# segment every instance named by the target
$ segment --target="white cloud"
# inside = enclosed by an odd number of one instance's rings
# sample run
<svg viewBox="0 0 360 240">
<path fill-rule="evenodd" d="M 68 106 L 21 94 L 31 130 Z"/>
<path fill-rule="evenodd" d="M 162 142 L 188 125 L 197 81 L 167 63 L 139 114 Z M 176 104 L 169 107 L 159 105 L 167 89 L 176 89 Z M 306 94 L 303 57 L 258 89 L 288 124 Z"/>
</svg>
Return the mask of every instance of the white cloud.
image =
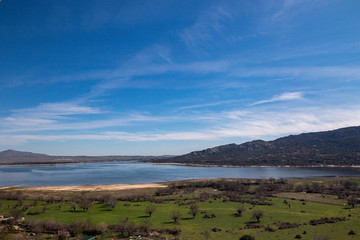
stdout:
<svg viewBox="0 0 360 240">
<path fill-rule="evenodd" d="M 181 140 L 221 140 L 225 141 L 230 138 L 245 138 L 249 139 L 260 138 L 274 138 L 286 135 L 329 130 L 351 126 L 360 126 L 360 106 L 346 107 L 340 106 L 338 107 L 319 107 L 290 109 L 279 109 L 276 111 L 262 111 L 258 109 L 253 109 L 245 111 L 231 111 L 203 114 L 200 113 L 189 120 L 186 116 L 179 117 L 174 116 L 173 121 L 196 121 L 204 123 L 204 127 L 199 129 L 190 129 L 182 131 L 165 130 L 141 131 L 136 132 L 124 131 L 114 131 L 100 132 L 92 134 L 61 134 L 57 135 L 45 134 L 39 134 L 35 135 L 29 134 L 0 134 L 0 145 L 7 145 L 22 144 L 31 141 L 61 141 L 84 140 L 120 141 L 137 142 L 152 141 Z M 159 117 L 159 119 L 166 119 L 166 117 Z"/>
<path fill-rule="evenodd" d="M 43 103 L 36 107 L 32 108 L 21 109 L 13 110 L 13 114 L 0 120 L 0 130 L 5 131 L 15 131 L 17 132 L 26 130 L 33 131 L 41 129 L 54 129 L 50 126 L 54 126 L 58 124 L 62 121 L 69 120 L 72 116 L 83 115 L 90 115 L 104 113 L 97 108 L 87 106 L 83 106 L 77 103 L 67 102 L 69 103 Z"/>
<path fill-rule="evenodd" d="M 227 101 L 211 102 L 212 103 L 200 104 L 192 105 L 180 107 L 177 109 L 189 109 L 200 108 L 216 106 L 223 105 L 229 103 L 233 103 L 237 101 L 233 100 L 227 100 Z"/>
<path fill-rule="evenodd" d="M 266 103 L 268 103 L 282 101 L 299 100 L 304 99 L 303 97 L 303 93 L 301 92 L 286 92 L 279 95 L 277 95 L 267 100 L 259 101 L 252 104 L 250 105 L 252 106 L 261 104 Z"/>
<path fill-rule="evenodd" d="M 68 102 L 69 103 L 42 103 L 38 106 L 34 108 L 32 108 L 13 110 L 13 112 L 18 116 L 46 116 L 50 117 L 61 116 L 73 115 L 84 114 L 98 114 L 102 112 L 98 109 L 93 107 L 83 106 L 79 105 L 81 104 Z"/>
</svg>

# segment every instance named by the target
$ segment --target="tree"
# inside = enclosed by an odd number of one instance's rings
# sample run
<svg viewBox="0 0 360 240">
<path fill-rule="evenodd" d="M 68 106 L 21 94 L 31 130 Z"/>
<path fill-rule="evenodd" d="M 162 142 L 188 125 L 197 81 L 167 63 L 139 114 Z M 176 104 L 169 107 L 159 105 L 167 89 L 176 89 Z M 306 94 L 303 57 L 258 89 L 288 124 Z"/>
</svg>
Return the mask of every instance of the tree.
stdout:
<svg viewBox="0 0 360 240">
<path fill-rule="evenodd" d="M 257 222 L 260 222 L 260 219 L 263 217 L 264 213 L 262 210 L 254 210 L 252 216 L 252 218 L 257 220 Z"/>
<path fill-rule="evenodd" d="M 44 213 L 46 213 L 47 210 L 49 210 L 49 207 L 45 205 L 44 204 L 43 208 L 42 208 Z"/>
<path fill-rule="evenodd" d="M 70 209 L 72 209 L 75 213 L 77 206 L 78 205 L 74 202 L 72 202 L 71 205 Z"/>
<path fill-rule="evenodd" d="M 63 207 L 64 202 L 59 202 L 58 205 L 58 209 L 60 212 L 62 205 Z"/>
<path fill-rule="evenodd" d="M 150 205 L 146 207 L 145 212 L 147 215 L 148 213 L 150 217 L 151 217 L 155 210 L 156 209 L 155 206 L 151 205 Z"/>
<path fill-rule="evenodd" d="M 180 211 L 176 210 L 173 210 L 171 213 L 171 219 L 174 220 L 175 225 L 177 223 L 178 223 L 179 218 L 181 218 L 181 216 L 182 216 Z"/>
<path fill-rule="evenodd" d="M 357 199 L 354 197 L 349 197 L 347 200 L 347 204 L 351 206 L 353 207 L 351 208 L 355 208 L 355 204 L 357 204 Z"/>
<path fill-rule="evenodd" d="M 101 222 L 97 224 L 96 227 L 97 232 L 101 233 L 101 234 L 105 233 L 108 229 L 108 225 L 104 222 Z"/>
<path fill-rule="evenodd" d="M 152 223 L 148 220 L 150 219 L 144 219 L 141 223 L 140 228 L 141 226 L 142 231 L 146 233 L 147 234 L 148 234 L 152 226 Z"/>
<path fill-rule="evenodd" d="M 114 209 L 116 207 L 117 203 L 117 199 L 115 197 L 111 196 L 106 200 L 106 205 Z"/>
<path fill-rule="evenodd" d="M 86 210 L 86 213 L 91 206 L 92 204 L 92 202 L 88 199 L 85 198 L 81 200 L 80 203 L 80 208 L 82 208 L 85 213 Z"/>
<path fill-rule="evenodd" d="M 199 212 L 199 208 L 196 204 L 192 204 L 191 206 L 190 204 L 190 209 L 189 213 L 193 216 L 194 219 L 196 216 Z"/>
<path fill-rule="evenodd" d="M 236 211 L 237 209 L 237 216 L 240 216 L 238 217 L 242 216 L 242 215 L 245 211 L 245 210 L 244 206 L 240 205 L 241 206 L 237 206 Z"/>
</svg>

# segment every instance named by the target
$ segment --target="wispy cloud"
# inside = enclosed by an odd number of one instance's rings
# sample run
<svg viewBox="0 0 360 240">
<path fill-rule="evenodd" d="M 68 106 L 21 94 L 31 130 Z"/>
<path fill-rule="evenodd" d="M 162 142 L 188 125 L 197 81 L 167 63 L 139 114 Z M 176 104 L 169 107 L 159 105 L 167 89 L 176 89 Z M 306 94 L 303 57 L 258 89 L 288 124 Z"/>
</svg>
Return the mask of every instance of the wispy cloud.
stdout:
<svg viewBox="0 0 360 240">
<path fill-rule="evenodd" d="M 222 105 L 230 103 L 233 103 L 237 101 L 235 100 L 229 100 L 225 101 L 222 101 L 214 102 L 203 104 L 199 104 L 184 106 L 177 108 L 180 109 L 189 109 L 200 108 L 216 106 Z"/>
<path fill-rule="evenodd" d="M 144 141 L 183 140 L 221 140 L 225 142 L 231 138 L 245 138 L 249 139 L 260 138 L 273 138 L 285 135 L 306 132 L 321 131 L 351 126 L 356 126 L 360 125 L 360 106 L 344 107 L 345 106 L 333 107 L 328 107 L 308 107 L 293 109 L 277 109 L 273 111 L 257 109 L 249 109 L 245 111 L 230 111 L 207 113 L 199 113 L 190 119 L 185 116 L 173 116 L 171 121 L 186 122 L 184 121 L 198 122 L 202 122 L 204 127 L 195 129 L 189 129 L 182 131 L 177 131 L 162 129 L 158 126 L 159 130 L 130 132 L 131 131 L 97 131 L 93 134 L 84 134 L 80 133 L 51 135 L 53 134 L 22 134 L 9 134 L 3 133 L 0 137 L 0 145 L 21 144 L 31 141 L 51 141 L 98 140 L 140 142 Z M 161 116 L 153 116 L 143 121 L 158 119 L 165 121 L 169 117 Z"/>
<path fill-rule="evenodd" d="M 209 9 L 199 16 L 196 22 L 179 33 L 180 37 L 184 42 L 189 49 L 197 51 L 199 50 L 199 47 L 210 44 L 210 45 L 214 45 L 213 39 L 214 35 L 219 35 L 227 22 L 231 20 L 231 14 L 222 6 L 217 6 Z"/>
<path fill-rule="evenodd" d="M 25 129 L 36 130 L 40 128 L 44 128 L 49 129 L 49 126 L 56 124 L 61 120 L 69 120 L 71 116 L 84 115 L 90 115 L 104 113 L 97 108 L 86 106 L 81 105 L 77 103 L 66 102 L 64 103 L 43 103 L 36 107 L 32 108 L 21 109 L 13 110 L 13 114 L 0 120 L 0 128 L 3 131 L 20 131 Z"/>
<path fill-rule="evenodd" d="M 107 115 L 107 112 L 99 110 L 101 109 L 85 106 L 81 106 L 74 103 L 46 103 L 34 108 L 14 110 L 14 113 L 8 117 L 0 119 L 0 133 L 10 133 L 33 132 L 44 132 L 56 130 L 75 130 L 77 131 L 95 129 L 101 129 L 110 127 L 127 126 L 137 123 L 164 121 L 163 118 L 140 113 L 116 114 L 116 117 L 111 114 Z M 87 117 L 90 115 L 97 115 L 99 118 L 101 113 L 101 120 L 92 120 Z M 170 122 L 171 118 L 168 119 Z"/>
<path fill-rule="evenodd" d="M 42 103 L 38 106 L 34 108 L 32 108 L 13 110 L 16 116 L 17 115 L 25 115 L 30 116 L 28 115 L 41 116 L 65 116 L 69 115 L 86 114 L 98 114 L 102 112 L 97 108 L 95 108 L 87 106 L 81 106 L 81 105 L 77 103 L 66 102 L 64 103 Z"/>
<path fill-rule="evenodd" d="M 279 95 L 273 96 L 273 97 L 269 99 L 256 102 L 250 105 L 251 106 L 267 103 L 282 101 L 299 100 L 304 99 L 303 96 L 304 94 L 301 92 L 286 92 Z"/>
<path fill-rule="evenodd" d="M 240 77 L 295 77 L 305 77 L 309 79 L 320 78 L 326 78 L 331 79 L 335 78 L 339 78 L 360 79 L 360 66 L 328 66 L 312 67 L 310 66 L 298 67 L 248 67 L 246 68 L 238 67 L 228 75 Z"/>
<path fill-rule="evenodd" d="M 321 6 L 328 3 L 325 2 L 327 1 L 311 0 L 305 0 L 301 1 L 293 0 L 283 0 L 280 6 L 277 10 L 271 17 L 272 24 L 273 23 L 286 22 L 295 17 L 305 12 L 309 11 L 313 9 Z"/>
</svg>

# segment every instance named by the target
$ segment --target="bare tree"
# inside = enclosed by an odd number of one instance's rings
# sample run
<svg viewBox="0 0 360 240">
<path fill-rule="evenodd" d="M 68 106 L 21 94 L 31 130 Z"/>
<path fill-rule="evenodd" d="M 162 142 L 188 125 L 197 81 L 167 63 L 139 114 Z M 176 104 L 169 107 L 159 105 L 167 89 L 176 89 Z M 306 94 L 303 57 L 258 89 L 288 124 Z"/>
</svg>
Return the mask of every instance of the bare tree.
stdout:
<svg viewBox="0 0 360 240">
<path fill-rule="evenodd" d="M 150 217 L 151 217 L 155 210 L 156 209 L 155 206 L 151 205 L 150 205 L 146 207 L 145 212 L 147 215 L 148 213 Z"/>
<path fill-rule="evenodd" d="M 257 220 L 257 222 L 260 222 L 260 219 L 263 217 L 264 213 L 262 210 L 254 210 L 252 216 L 252 218 Z"/>
<path fill-rule="evenodd" d="M 141 226 L 142 231 L 146 233 L 147 234 L 148 234 L 152 226 L 152 223 L 148 220 L 150 219 L 144 219 L 141 223 L 140 228 Z"/>
<path fill-rule="evenodd" d="M 199 212 L 199 208 L 196 204 L 192 204 L 191 206 L 190 204 L 190 209 L 189 213 L 193 216 L 194 219 L 196 216 Z"/>
<path fill-rule="evenodd" d="M 44 213 L 46 213 L 46 211 L 50 208 L 46 205 L 44 205 L 43 208 L 42 208 Z"/>
<path fill-rule="evenodd" d="M 244 206 L 240 205 L 241 206 L 237 206 L 236 210 L 237 212 L 237 216 L 240 216 L 238 217 L 242 216 L 242 215 L 245 211 L 245 210 Z"/>
<path fill-rule="evenodd" d="M 106 205 L 114 209 L 116 207 L 117 203 L 117 199 L 115 197 L 111 196 L 106 200 Z"/>
<path fill-rule="evenodd" d="M 71 205 L 70 209 L 72 209 L 75 213 L 77 206 L 78 205 L 74 202 L 72 202 Z"/>
<path fill-rule="evenodd" d="M 177 224 L 179 219 L 180 219 L 182 215 L 180 211 L 176 210 L 173 210 L 171 213 L 171 219 L 174 220 L 174 223 Z"/>
<path fill-rule="evenodd" d="M 355 208 L 355 203 L 356 205 L 358 201 L 357 200 L 355 197 L 352 196 L 347 199 L 347 204 L 351 206 L 353 208 Z"/>
<path fill-rule="evenodd" d="M 96 230 L 102 234 L 106 232 L 108 230 L 108 226 L 105 222 L 101 222 L 96 225 Z"/>
</svg>

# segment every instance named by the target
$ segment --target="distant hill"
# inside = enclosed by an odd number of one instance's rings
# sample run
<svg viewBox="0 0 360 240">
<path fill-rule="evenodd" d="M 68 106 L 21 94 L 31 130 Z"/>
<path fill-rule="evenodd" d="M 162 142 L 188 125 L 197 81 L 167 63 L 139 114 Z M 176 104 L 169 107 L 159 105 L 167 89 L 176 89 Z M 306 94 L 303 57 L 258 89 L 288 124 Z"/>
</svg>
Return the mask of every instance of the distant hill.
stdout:
<svg viewBox="0 0 360 240">
<path fill-rule="evenodd" d="M 156 157 L 152 156 L 50 156 L 50 155 L 27 152 L 18 151 L 9 149 L 4 151 L 0 152 L 0 165 L 9 165 L 32 164 L 57 164 L 80 163 L 102 162 L 123 161 L 146 161 L 165 157 L 169 156 L 160 156 Z"/>
<path fill-rule="evenodd" d="M 152 162 L 157 163 L 174 163 L 189 164 L 212 165 L 249 166 L 283 166 L 287 165 L 294 166 L 309 166 L 332 165 L 343 166 L 360 165 L 360 127 L 349 127 L 331 131 L 310 133 L 306 133 L 284 137 L 271 141 L 256 140 L 238 145 L 234 144 L 225 145 L 194 152 L 187 154 L 164 159 L 157 159 Z"/>
</svg>

